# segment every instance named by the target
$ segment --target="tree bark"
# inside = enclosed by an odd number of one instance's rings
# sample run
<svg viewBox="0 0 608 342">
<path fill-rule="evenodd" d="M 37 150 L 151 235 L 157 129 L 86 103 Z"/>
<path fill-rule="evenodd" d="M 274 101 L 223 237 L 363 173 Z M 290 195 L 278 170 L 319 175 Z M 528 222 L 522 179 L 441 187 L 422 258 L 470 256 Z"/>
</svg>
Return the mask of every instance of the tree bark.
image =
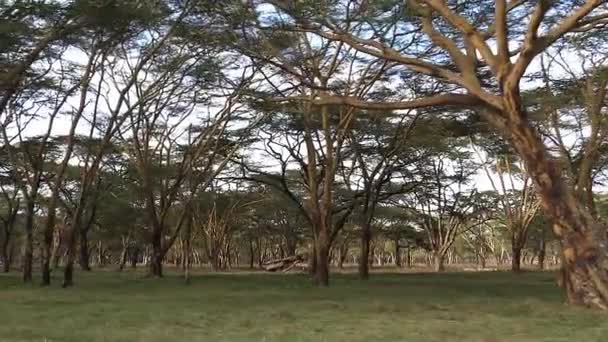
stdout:
<svg viewBox="0 0 608 342">
<path fill-rule="evenodd" d="M 348 246 L 348 242 L 343 242 L 343 243 L 340 247 L 339 252 L 338 263 L 338 267 L 339 269 L 343 269 L 344 267 L 344 262 L 345 262 L 348 255 L 348 250 L 349 250 Z"/>
<path fill-rule="evenodd" d="M 90 264 L 90 255 L 88 239 L 88 229 L 83 229 L 80 231 L 79 238 L 80 247 L 79 252 L 79 263 L 82 271 L 91 271 Z"/>
<path fill-rule="evenodd" d="M 309 252 L 309 265 L 308 267 L 309 273 L 312 277 L 316 273 L 317 265 L 316 248 L 314 243 L 313 242 L 312 251 Z"/>
<path fill-rule="evenodd" d="M 64 271 L 64 277 L 62 287 L 65 288 L 73 286 L 73 272 L 75 253 L 77 235 L 80 233 L 80 228 L 82 213 L 82 202 L 81 202 L 73 215 L 68 233 L 66 245 L 66 265 Z"/>
<path fill-rule="evenodd" d="M 54 237 L 53 245 L 53 249 L 51 258 L 52 262 L 52 269 L 55 270 L 59 267 L 60 258 L 61 238 L 61 232 L 60 230 L 56 237 Z"/>
<path fill-rule="evenodd" d="M 544 270 L 545 266 L 546 246 L 545 242 L 544 233 L 541 237 L 539 249 L 538 260 L 538 267 L 540 270 Z"/>
<path fill-rule="evenodd" d="M 10 265 L 8 253 L 8 245 L 5 245 L 2 251 L 3 273 L 9 273 L 10 271 Z"/>
<path fill-rule="evenodd" d="M 592 217 L 583 204 L 577 202 L 573 193 L 565 183 L 557 167 L 547 151 L 537 131 L 530 125 L 522 108 L 521 100 L 518 90 L 518 85 L 507 84 L 504 88 L 503 101 L 503 112 L 508 118 L 506 124 L 512 143 L 519 155 L 525 163 L 527 171 L 534 181 L 544 211 L 553 223 L 553 230 L 562 243 L 563 264 L 567 293 L 568 303 L 608 310 L 608 260 L 605 227 Z"/>
<path fill-rule="evenodd" d="M 433 254 L 433 267 L 435 272 L 441 272 L 445 271 L 445 255 L 439 252 L 437 252 Z"/>
<path fill-rule="evenodd" d="M 395 251 L 394 262 L 396 267 L 400 267 L 402 266 L 401 259 L 401 246 L 399 245 L 399 241 L 397 238 L 394 242 L 395 246 Z"/>
<path fill-rule="evenodd" d="M 7 232 L 6 235 L 2 243 L 2 253 L 1 258 L 2 256 L 3 269 L 3 273 L 9 273 L 10 271 L 10 263 L 9 250 L 9 246 L 10 240 L 9 239 L 10 237 Z"/>
<path fill-rule="evenodd" d="M 313 283 L 317 286 L 321 287 L 325 287 L 329 286 L 329 254 L 330 250 L 329 241 L 329 237 L 326 230 L 322 228 L 318 231 L 315 242 L 316 244 L 315 250 L 316 254 L 316 268 L 313 277 Z"/>
<path fill-rule="evenodd" d="M 33 229 L 34 219 L 35 211 L 34 213 L 35 204 L 33 200 L 28 200 L 26 207 L 25 240 L 24 244 L 23 259 L 23 281 L 26 283 L 32 282 L 33 251 Z"/>
<path fill-rule="evenodd" d="M 361 237 L 361 253 L 358 267 L 359 277 L 362 280 L 369 280 L 370 251 L 371 231 L 370 225 L 364 224 L 362 228 Z"/>
<path fill-rule="evenodd" d="M 250 269 L 254 269 L 255 255 L 255 253 L 253 241 L 251 238 L 249 241 L 249 267 Z"/>
<path fill-rule="evenodd" d="M 137 268 L 137 264 L 139 260 L 140 252 L 140 250 L 138 246 L 134 246 L 132 249 L 132 251 L 130 254 L 130 260 L 132 270 Z"/>
<path fill-rule="evenodd" d="M 103 245 L 101 240 L 99 240 L 98 243 L 97 249 L 98 267 L 103 267 L 104 265 L 104 252 Z"/>
<path fill-rule="evenodd" d="M 150 272 L 151 276 L 156 277 L 163 277 L 162 263 L 164 257 L 162 249 L 162 237 L 159 230 L 155 229 L 152 235 L 152 253 L 150 263 Z"/>
<path fill-rule="evenodd" d="M 127 260 L 127 246 L 123 246 L 119 263 L 119 271 L 122 271 L 124 268 L 126 264 Z"/>
<path fill-rule="evenodd" d="M 511 269 L 513 272 L 517 273 L 521 272 L 521 252 L 522 248 L 521 247 L 517 245 L 513 245 L 512 248 Z"/>
</svg>

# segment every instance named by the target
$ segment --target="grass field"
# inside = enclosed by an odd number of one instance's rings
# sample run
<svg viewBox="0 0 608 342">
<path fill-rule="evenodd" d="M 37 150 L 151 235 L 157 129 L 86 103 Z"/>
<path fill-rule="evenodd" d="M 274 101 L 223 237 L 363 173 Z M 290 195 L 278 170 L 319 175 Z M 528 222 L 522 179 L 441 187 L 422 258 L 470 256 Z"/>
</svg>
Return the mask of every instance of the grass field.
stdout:
<svg viewBox="0 0 608 342">
<path fill-rule="evenodd" d="M 55 285 L 50 288 L 21 285 L 17 274 L 0 275 L 0 341 L 300 341 L 551 341 L 608 342 L 608 315 L 564 306 L 560 289 L 555 287 L 553 273 L 528 273 L 517 275 L 504 272 L 433 274 L 377 274 L 367 283 L 359 282 L 354 275 L 335 275 L 330 288 L 323 289 L 313 288 L 305 275 L 233 274 L 203 274 L 195 276 L 191 285 L 186 286 L 177 275 L 160 279 L 145 279 L 138 273 L 97 272 L 77 275 L 77 287 L 65 290 Z"/>
</svg>

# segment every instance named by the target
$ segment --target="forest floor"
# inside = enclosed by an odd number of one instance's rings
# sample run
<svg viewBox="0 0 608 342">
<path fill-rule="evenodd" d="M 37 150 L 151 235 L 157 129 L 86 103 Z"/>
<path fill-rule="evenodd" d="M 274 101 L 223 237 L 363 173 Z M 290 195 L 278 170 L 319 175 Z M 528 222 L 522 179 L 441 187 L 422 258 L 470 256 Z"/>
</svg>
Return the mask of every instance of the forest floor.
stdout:
<svg viewBox="0 0 608 342">
<path fill-rule="evenodd" d="M 597 341 L 608 342 L 608 320 L 606 314 L 564 306 L 561 290 L 555 286 L 555 273 L 528 272 L 517 275 L 504 272 L 453 273 L 441 274 L 373 274 L 369 282 L 361 282 L 352 274 L 334 275 L 330 288 L 314 288 L 303 274 L 196 274 L 189 286 L 175 273 L 160 279 L 147 279 L 140 273 L 99 271 L 86 274 L 77 272 L 75 288 L 62 289 L 58 278 L 51 288 L 22 285 L 18 274 L 0 275 L 0 341 L 130 341 L 399 341 L 519 341 Z"/>
</svg>

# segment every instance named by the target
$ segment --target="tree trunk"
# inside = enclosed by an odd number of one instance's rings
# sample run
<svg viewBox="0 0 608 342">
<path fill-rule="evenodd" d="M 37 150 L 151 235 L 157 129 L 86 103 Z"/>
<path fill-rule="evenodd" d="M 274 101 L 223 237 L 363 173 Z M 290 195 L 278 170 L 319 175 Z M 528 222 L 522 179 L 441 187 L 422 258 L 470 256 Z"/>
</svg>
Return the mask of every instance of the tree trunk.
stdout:
<svg viewBox="0 0 608 342">
<path fill-rule="evenodd" d="M 123 246 L 123 247 L 120 258 L 119 265 L 119 271 L 122 271 L 124 268 L 126 264 L 127 260 L 127 246 Z"/>
<path fill-rule="evenodd" d="M 249 267 L 250 269 L 254 269 L 255 255 L 255 253 L 253 241 L 251 238 L 249 241 L 249 263 Z"/>
<path fill-rule="evenodd" d="M 315 241 L 316 245 L 315 249 L 316 253 L 316 268 L 313 277 L 313 283 L 317 286 L 321 287 L 325 287 L 329 286 L 329 254 L 330 250 L 329 241 L 329 237 L 326 230 L 322 228 L 318 233 Z"/>
<path fill-rule="evenodd" d="M 348 243 L 346 242 L 344 242 L 340 248 L 340 250 L 338 262 L 338 267 L 339 269 L 343 269 L 344 267 L 344 262 L 345 262 L 348 255 Z"/>
<path fill-rule="evenodd" d="M 9 246 L 9 237 L 8 233 L 7 233 L 2 243 L 2 253 L 1 258 L 2 256 L 3 269 L 3 273 L 9 273 L 10 271 L 10 267 Z"/>
<path fill-rule="evenodd" d="M 361 253 L 358 268 L 359 273 L 359 277 L 361 280 L 365 280 L 369 279 L 370 250 L 371 233 L 371 229 L 369 225 L 364 224 L 362 228 L 361 237 Z"/>
<path fill-rule="evenodd" d="M 540 270 L 544 270 L 545 266 L 546 246 L 544 236 L 544 232 L 542 237 L 541 237 L 539 249 L 538 260 L 538 267 Z"/>
<path fill-rule="evenodd" d="M 53 245 L 52 258 L 51 256 L 52 262 L 52 269 L 55 270 L 59 267 L 60 258 L 61 238 L 61 231 L 59 231 L 54 238 Z"/>
<path fill-rule="evenodd" d="M 34 201 L 28 201 L 26 208 L 25 238 L 23 256 L 23 281 L 26 283 L 32 282 L 33 251 L 33 232 L 34 216 L 35 214 L 34 209 L 35 205 Z"/>
<path fill-rule="evenodd" d="M 191 266 L 191 253 L 192 227 L 193 223 L 192 214 L 189 203 L 186 207 L 188 211 L 185 213 L 187 221 L 186 220 L 185 242 L 183 248 L 183 258 L 184 276 L 184 280 L 186 284 L 190 284 L 191 280 L 191 274 L 190 270 Z"/>
<path fill-rule="evenodd" d="M 103 267 L 104 265 L 104 253 L 102 241 L 98 241 L 97 251 L 98 267 Z"/>
<path fill-rule="evenodd" d="M 439 252 L 437 252 L 433 254 L 433 263 L 434 271 L 437 272 L 441 272 L 445 271 L 445 255 Z"/>
<path fill-rule="evenodd" d="M 131 267 L 132 269 L 136 269 L 137 268 L 137 264 L 139 260 L 140 252 L 140 248 L 136 246 L 134 246 L 131 251 L 130 256 Z"/>
<path fill-rule="evenodd" d="M 317 266 L 316 247 L 313 245 L 315 245 L 313 242 L 312 250 L 313 251 L 309 252 L 309 267 L 308 265 L 309 274 L 313 277 L 316 272 Z"/>
<path fill-rule="evenodd" d="M 505 84 L 503 98 L 503 112 L 508 118 L 505 123 L 513 145 L 525 164 L 527 171 L 534 181 L 543 210 L 552 221 L 554 231 L 561 241 L 563 247 L 562 251 L 568 303 L 608 310 L 608 260 L 605 227 L 592 217 L 584 205 L 576 201 L 571 189 L 566 185 L 557 166 L 547 151 L 539 135 L 527 120 L 527 116 L 522 110 L 521 99 L 518 90 L 518 85 Z"/>
<path fill-rule="evenodd" d="M 65 288 L 73 286 L 73 269 L 75 260 L 75 256 L 76 242 L 77 236 L 80 232 L 80 227 L 82 215 L 82 208 L 83 204 L 80 203 L 74 214 L 67 234 L 66 251 L 66 265 L 64 271 L 64 278 L 62 286 Z"/>
<path fill-rule="evenodd" d="M 15 244 L 14 242 L 9 245 L 8 260 L 7 264 L 10 266 L 11 265 L 12 265 L 14 259 L 15 249 Z"/>
<path fill-rule="evenodd" d="M 401 250 L 398 239 L 397 238 L 394 242 L 395 246 L 395 250 L 394 261 L 396 267 L 400 267 L 402 266 L 401 259 Z"/>
<path fill-rule="evenodd" d="M 86 271 L 91 271 L 90 264 L 90 253 L 88 239 L 88 229 L 81 229 L 79 236 L 79 242 L 80 246 L 79 253 L 79 263 L 81 270 Z"/>
<path fill-rule="evenodd" d="M 512 249 L 511 270 L 516 273 L 521 272 L 521 252 L 522 248 L 519 246 L 515 245 L 511 247 L 513 248 Z"/>
</svg>

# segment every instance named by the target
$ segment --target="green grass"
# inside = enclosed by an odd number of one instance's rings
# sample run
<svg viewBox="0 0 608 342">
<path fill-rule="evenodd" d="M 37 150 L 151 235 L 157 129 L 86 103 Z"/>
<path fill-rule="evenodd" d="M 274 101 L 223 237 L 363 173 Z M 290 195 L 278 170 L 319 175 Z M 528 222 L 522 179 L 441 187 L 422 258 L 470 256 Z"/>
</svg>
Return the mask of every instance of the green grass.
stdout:
<svg viewBox="0 0 608 342">
<path fill-rule="evenodd" d="M 608 316 L 601 313 L 564 306 L 560 289 L 555 287 L 552 273 L 528 273 L 517 275 L 506 273 L 398 274 L 378 274 L 366 283 L 358 281 L 354 275 L 334 275 L 330 289 L 313 288 L 305 275 L 231 274 L 203 274 L 195 276 L 191 285 L 186 286 L 177 275 L 160 279 L 146 279 L 137 273 L 98 272 L 84 275 L 80 271 L 77 275 L 77 288 L 61 289 L 57 283 L 51 288 L 21 285 L 17 274 L 0 276 L 0 341 L 303 341 L 553 341 L 608 341 Z"/>
</svg>

